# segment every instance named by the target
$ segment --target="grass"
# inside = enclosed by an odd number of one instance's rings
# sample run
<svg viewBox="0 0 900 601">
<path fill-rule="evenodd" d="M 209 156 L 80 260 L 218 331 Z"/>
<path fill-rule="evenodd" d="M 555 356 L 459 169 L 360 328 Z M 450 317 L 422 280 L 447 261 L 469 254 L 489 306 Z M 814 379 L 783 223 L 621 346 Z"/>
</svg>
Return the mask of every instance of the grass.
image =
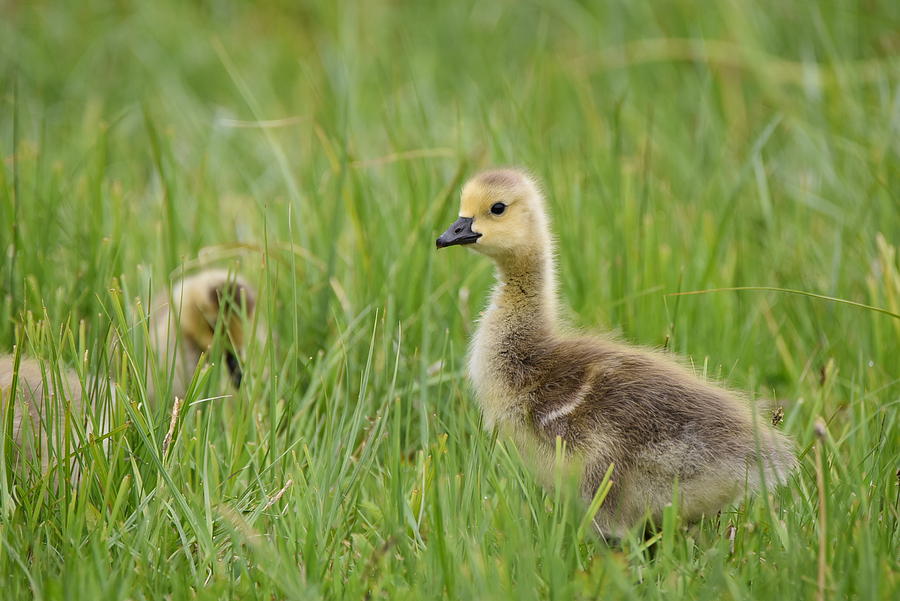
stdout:
<svg viewBox="0 0 900 601">
<path fill-rule="evenodd" d="M 900 4 L 893 2 L 530 2 L 363 3 L 103 2 L 4 3 L 0 8 L 0 350 L 43 358 L 50 377 L 67 364 L 89 385 L 97 373 L 114 377 L 116 402 L 105 384 L 91 387 L 93 417 L 111 410 L 113 430 L 106 443 L 80 444 L 75 418 L 55 442 L 58 453 L 74 452 L 83 475 L 76 487 L 30 471 L 19 477 L 7 453 L 0 481 L 0 578 L 4 599 L 335 599 L 723 599 L 892 599 L 898 594 L 900 276 L 896 248 L 900 242 Z M 614 330 L 631 341 L 688 355 L 697 370 L 784 407 L 784 426 L 803 450 L 802 468 L 789 487 L 734 506 L 715 519 L 687 529 L 668 513 L 651 552 L 637 534 L 609 548 L 584 528 L 585 506 L 534 483 L 513 449 L 484 430 L 463 373 L 466 344 L 493 278 L 487 260 L 456 249 L 435 254 L 432 241 L 454 217 L 460 181 L 482 166 L 511 163 L 529 167 L 545 183 L 559 244 L 561 290 L 576 325 Z M 260 324 L 269 337 L 250 354 L 241 392 L 218 400 L 219 365 L 204 371 L 191 388 L 164 453 L 172 403 L 142 404 L 148 383 L 136 375 L 146 356 L 139 299 L 200 263 L 239 268 L 261 287 Z M 678 296 L 673 293 L 748 286 L 798 290 L 820 296 L 737 290 Z M 122 338 L 125 350 L 110 357 L 108 342 Z"/>
</svg>

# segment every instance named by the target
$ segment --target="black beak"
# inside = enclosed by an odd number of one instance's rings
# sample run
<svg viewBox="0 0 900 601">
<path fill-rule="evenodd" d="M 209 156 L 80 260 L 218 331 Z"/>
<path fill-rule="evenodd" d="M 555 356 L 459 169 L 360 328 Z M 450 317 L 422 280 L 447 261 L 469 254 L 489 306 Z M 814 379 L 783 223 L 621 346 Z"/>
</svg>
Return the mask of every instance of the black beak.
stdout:
<svg viewBox="0 0 900 601">
<path fill-rule="evenodd" d="M 240 388 L 242 380 L 242 371 L 237 358 L 233 352 L 227 351 L 225 354 L 226 363 L 232 383 L 236 388 Z"/>
<path fill-rule="evenodd" d="M 438 249 L 450 246 L 470 244 L 474 243 L 482 234 L 473 232 L 472 227 L 474 217 L 459 217 L 436 241 L 436 246 Z"/>
</svg>

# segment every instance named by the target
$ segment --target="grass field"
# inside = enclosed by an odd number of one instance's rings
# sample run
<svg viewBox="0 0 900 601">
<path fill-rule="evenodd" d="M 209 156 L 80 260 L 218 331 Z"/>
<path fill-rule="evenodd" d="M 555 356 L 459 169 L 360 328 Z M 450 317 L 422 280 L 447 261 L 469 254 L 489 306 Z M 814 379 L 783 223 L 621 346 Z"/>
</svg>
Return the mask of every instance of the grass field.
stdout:
<svg viewBox="0 0 900 601">
<path fill-rule="evenodd" d="M 0 2 L 0 350 L 47 359 L 52 378 L 60 360 L 82 375 L 108 374 L 118 382 L 116 404 L 105 387 L 93 391 L 93 411 L 113 410 L 113 430 L 106 449 L 96 441 L 76 449 L 82 475 L 77 487 L 6 465 L 0 476 L 0 586 L 2 599 L 897 599 L 900 538 L 900 318 L 870 308 L 784 292 L 750 290 L 674 296 L 677 292 L 748 286 L 796 289 L 900 313 L 900 3 L 894 2 L 517 2 L 266 2 Z M 798 440 L 802 468 L 787 488 L 736 505 L 713 520 L 686 529 L 669 513 L 651 550 L 637 534 L 609 548 L 584 527 L 586 509 L 565 492 L 541 490 L 510 446 L 485 431 L 464 374 L 466 344 L 494 277 L 488 260 L 457 248 L 435 253 L 434 239 L 456 215 L 460 182 L 481 167 L 498 164 L 527 166 L 545 185 L 558 239 L 560 290 L 575 325 L 613 330 L 629 341 L 683 353 L 700 371 L 784 408 L 783 428 Z M 141 404 L 148 386 L 106 352 L 110 339 L 126 339 L 126 360 L 145 357 L 138 301 L 200 263 L 240 269 L 261 288 L 260 323 L 269 341 L 251 349 L 242 390 L 222 400 L 216 364 L 195 382 L 167 453 L 160 451 L 172 403 Z M 819 418 L 828 425 L 824 439 L 814 435 Z"/>
</svg>

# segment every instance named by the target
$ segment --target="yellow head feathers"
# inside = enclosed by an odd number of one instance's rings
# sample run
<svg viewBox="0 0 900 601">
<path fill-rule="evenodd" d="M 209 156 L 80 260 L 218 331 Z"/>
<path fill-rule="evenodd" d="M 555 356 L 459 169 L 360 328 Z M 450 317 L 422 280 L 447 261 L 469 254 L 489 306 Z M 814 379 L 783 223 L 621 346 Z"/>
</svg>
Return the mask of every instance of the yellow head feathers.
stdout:
<svg viewBox="0 0 900 601">
<path fill-rule="evenodd" d="M 515 258 L 549 251 L 550 241 L 547 218 L 541 193 L 533 178 L 523 171 L 512 169 L 499 169 L 482 172 L 467 182 L 462 190 L 459 218 L 437 241 L 438 248 L 455 245 L 466 245 L 501 262 Z"/>
</svg>

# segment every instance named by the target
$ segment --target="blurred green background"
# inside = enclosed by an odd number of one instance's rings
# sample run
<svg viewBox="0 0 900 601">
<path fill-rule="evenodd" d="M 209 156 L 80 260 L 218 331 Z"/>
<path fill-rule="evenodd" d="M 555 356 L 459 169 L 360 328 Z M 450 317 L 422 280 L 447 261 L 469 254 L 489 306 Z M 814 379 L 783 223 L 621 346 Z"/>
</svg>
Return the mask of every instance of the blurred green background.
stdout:
<svg viewBox="0 0 900 601">
<path fill-rule="evenodd" d="M 122 428 L 108 453 L 83 453 L 83 482 L 57 489 L 47 477 L 0 486 L 0 573 L 6 598 L 442 598 L 811 598 L 817 593 L 820 516 L 811 447 L 814 420 L 827 419 L 829 435 L 823 445 L 827 509 L 827 597 L 890 598 L 897 594 L 900 319 L 875 311 L 803 296 L 755 291 L 666 296 L 675 292 L 739 286 L 775 286 L 817 293 L 900 312 L 900 2 L 511 2 L 5 2 L 0 5 L 0 350 L 61 359 L 82 373 L 108 373 L 107 340 L 139 330 L 137 300 L 200 265 L 221 265 L 245 272 L 261 288 L 260 325 L 269 336 L 247 358 L 247 385 L 230 399 L 191 405 L 168 457 L 157 450 L 168 425 L 168 406 L 117 413 Z M 690 530 L 670 522 L 652 554 L 637 536 L 612 549 L 579 529 L 584 508 L 536 487 L 510 447 L 483 431 L 462 371 L 466 344 L 493 278 L 488 261 L 456 249 L 435 253 L 433 240 L 456 215 L 459 187 L 466 177 L 492 164 L 526 166 L 544 184 L 557 235 L 561 294 L 579 326 L 613 330 L 631 342 L 677 350 L 700 371 L 786 408 L 785 425 L 803 452 L 803 470 L 788 489 L 748 503 Z M 123 398 L 140 399 L 146 383 L 122 380 Z M 220 394 L 208 380 L 199 383 L 192 399 Z"/>
</svg>

